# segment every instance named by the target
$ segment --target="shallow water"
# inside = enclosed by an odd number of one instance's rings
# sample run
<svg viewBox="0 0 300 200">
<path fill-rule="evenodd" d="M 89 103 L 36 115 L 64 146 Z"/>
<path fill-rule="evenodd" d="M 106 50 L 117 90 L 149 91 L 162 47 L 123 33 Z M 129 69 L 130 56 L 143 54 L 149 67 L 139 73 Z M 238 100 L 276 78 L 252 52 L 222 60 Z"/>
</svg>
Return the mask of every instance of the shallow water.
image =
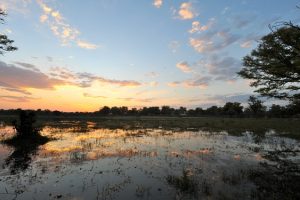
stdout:
<svg viewBox="0 0 300 200">
<path fill-rule="evenodd" d="M 79 123 L 75 121 L 62 121 L 44 127 L 40 133 L 56 138 L 46 144 L 29 149 L 31 150 L 11 147 L 0 144 L 0 164 L 2 168 L 0 172 L 0 199 L 93 199 L 269 199 L 299 199 L 299 186 L 300 144 L 298 140 L 292 139 L 271 130 L 263 134 L 258 134 L 247 132 L 231 135 L 224 131 L 220 132 L 204 131 L 197 129 L 189 129 L 185 130 L 177 129 L 150 128 L 118 129 L 100 128 L 93 122 Z M 12 127 L 2 125 L 0 129 L 0 135 L 2 139 L 14 133 Z"/>
</svg>

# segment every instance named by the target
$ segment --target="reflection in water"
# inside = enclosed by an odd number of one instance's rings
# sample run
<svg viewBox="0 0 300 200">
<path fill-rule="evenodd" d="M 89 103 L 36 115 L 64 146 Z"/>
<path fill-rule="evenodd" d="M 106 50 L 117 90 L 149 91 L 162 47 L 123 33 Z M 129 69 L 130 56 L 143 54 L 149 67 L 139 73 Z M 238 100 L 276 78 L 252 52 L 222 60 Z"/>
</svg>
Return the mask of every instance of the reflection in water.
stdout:
<svg viewBox="0 0 300 200">
<path fill-rule="evenodd" d="M 34 144 L 30 145 L 22 145 L 13 147 L 14 149 L 12 153 L 5 159 L 5 166 L 10 168 L 10 170 L 11 174 L 15 174 L 21 171 L 22 171 L 26 170 L 29 166 L 32 160 L 32 158 L 36 153 L 40 145 Z"/>
<path fill-rule="evenodd" d="M 186 130 L 174 129 L 165 130 L 160 128 L 115 129 L 99 128 L 99 124 L 88 122 L 89 123 L 65 121 L 54 126 L 48 125 L 42 131 L 43 135 L 51 136 L 57 139 L 40 146 L 30 146 L 14 149 L 11 153 L 4 151 L 0 155 L 0 162 L 4 161 L 4 168 L 0 173 L 0 199 L 12 199 L 12 194 L 17 194 L 19 199 L 53 199 L 57 198 L 68 199 L 269 199 L 275 199 L 279 197 L 283 199 L 297 199 L 299 195 L 300 182 L 299 177 L 300 149 L 298 140 L 277 136 L 272 132 L 267 132 L 260 135 L 248 132 L 231 135 L 226 132 L 212 132 L 193 129 Z M 6 147 L 0 146 L 0 152 Z M 9 131 L 9 126 L 4 128 Z"/>
</svg>

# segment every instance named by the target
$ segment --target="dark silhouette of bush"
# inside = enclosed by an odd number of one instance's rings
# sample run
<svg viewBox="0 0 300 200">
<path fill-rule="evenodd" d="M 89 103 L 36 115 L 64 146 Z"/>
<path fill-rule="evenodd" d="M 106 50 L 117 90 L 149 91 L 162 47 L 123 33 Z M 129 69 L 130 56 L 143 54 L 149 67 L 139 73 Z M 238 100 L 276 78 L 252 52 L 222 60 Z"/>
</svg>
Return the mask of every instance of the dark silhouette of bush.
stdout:
<svg viewBox="0 0 300 200">
<path fill-rule="evenodd" d="M 8 139 L 3 141 L 3 143 L 16 147 L 17 146 L 21 146 L 34 145 L 41 145 L 46 143 L 50 140 L 48 137 L 40 135 L 39 130 L 38 128 L 34 127 L 34 123 L 36 122 L 36 116 L 34 112 L 32 111 L 28 111 L 20 110 L 19 115 L 19 120 L 13 120 L 12 124 L 14 128 L 16 131 L 16 135 L 11 138 Z"/>
<path fill-rule="evenodd" d="M 23 110 L 22 110 L 19 115 L 19 122 L 16 120 L 13 121 L 12 124 L 13 125 L 15 130 L 16 130 L 16 136 L 19 137 L 30 137 L 30 136 L 38 134 L 38 129 L 34 127 L 34 123 L 36 122 L 36 118 L 35 113 L 31 111 L 27 112 Z"/>
</svg>

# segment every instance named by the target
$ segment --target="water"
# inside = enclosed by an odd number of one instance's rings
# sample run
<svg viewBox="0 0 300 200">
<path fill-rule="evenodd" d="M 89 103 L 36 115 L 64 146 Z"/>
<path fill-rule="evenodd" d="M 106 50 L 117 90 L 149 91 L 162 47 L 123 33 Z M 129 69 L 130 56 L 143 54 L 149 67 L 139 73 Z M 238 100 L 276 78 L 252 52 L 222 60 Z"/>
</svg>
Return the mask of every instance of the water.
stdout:
<svg viewBox="0 0 300 200">
<path fill-rule="evenodd" d="M 110 128 L 100 127 L 94 122 L 59 121 L 45 125 L 40 133 L 56 138 L 44 145 L 23 149 L 0 145 L 0 199 L 70 199 L 74 200 L 89 199 L 295 199 L 299 198 L 300 177 L 299 173 L 300 155 L 300 145 L 299 140 L 290 138 L 270 130 L 262 134 L 257 134 L 247 131 L 232 135 L 225 131 L 204 131 L 197 129 L 187 129 L 171 128 L 165 129 L 161 127 L 149 128 L 138 127 L 134 128 Z M 12 127 L 2 125 L 0 129 L 0 134 L 3 139 L 13 133 Z"/>
</svg>

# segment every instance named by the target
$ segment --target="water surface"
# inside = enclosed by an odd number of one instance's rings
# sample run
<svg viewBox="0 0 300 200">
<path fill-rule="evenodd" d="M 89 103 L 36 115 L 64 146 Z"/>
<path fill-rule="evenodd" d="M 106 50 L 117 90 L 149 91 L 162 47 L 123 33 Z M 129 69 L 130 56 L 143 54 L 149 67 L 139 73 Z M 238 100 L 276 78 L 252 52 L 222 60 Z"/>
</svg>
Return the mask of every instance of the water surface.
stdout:
<svg viewBox="0 0 300 200">
<path fill-rule="evenodd" d="M 109 128 L 101 127 L 95 122 L 57 121 L 44 126 L 41 133 L 56 138 L 46 144 L 26 149 L 11 147 L 0 144 L 0 164 L 2 168 L 0 172 L 0 199 L 71 199 L 75 200 L 88 199 L 295 199 L 299 198 L 300 178 L 299 180 L 300 149 L 299 140 L 290 138 L 273 130 L 269 130 L 259 134 L 247 131 L 236 133 L 232 136 L 226 131 L 205 131 L 193 128 L 182 129 L 178 128 L 170 128 L 166 129 L 162 127 L 151 128 L 135 127 Z M 2 139 L 14 134 L 14 130 L 9 126 L 1 125 L 0 134 Z"/>
</svg>

